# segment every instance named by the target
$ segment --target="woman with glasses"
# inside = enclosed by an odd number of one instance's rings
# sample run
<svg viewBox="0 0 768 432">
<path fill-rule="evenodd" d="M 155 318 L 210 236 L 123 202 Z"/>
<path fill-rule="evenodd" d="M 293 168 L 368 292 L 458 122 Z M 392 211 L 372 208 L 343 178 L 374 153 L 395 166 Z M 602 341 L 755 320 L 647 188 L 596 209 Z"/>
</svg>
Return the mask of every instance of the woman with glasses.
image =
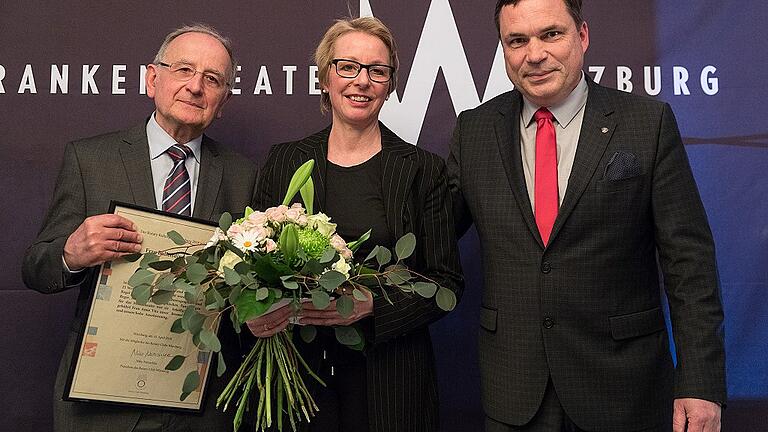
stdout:
<svg viewBox="0 0 768 432">
<path fill-rule="evenodd" d="M 407 264 L 410 268 L 452 290 L 459 296 L 463 286 L 443 159 L 405 142 L 379 122 L 378 117 L 384 103 L 396 88 L 398 60 L 395 42 L 389 29 L 375 17 L 338 20 L 327 30 L 315 52 L 321 90 L 321 112 L 331 112 L 332 123 L 324 130 L 298 141 L 273 146 L 261 175 L 255 206 L 262 209 L 279 203 L 296 168 L 309 159 L 314 159 L 315 209 L 331 216 L 342 238 L 353 241 L 371 228 L 371 237 L 356 254 L 356 262 L 364 259 L 376 244 L 393 249 L 398 238 L 411 231 L 417 237 L 417 249 Z M 415 294 L 405 294 L 395 288 L 387 290 L 387 298 L 380 294 L 361 300 L 353 297 L 354 311 L 349 318 L 340 317 L 333 302 L 326 310 L 317 310 L 308 302 L 300 314 L 301 323 L 314 325 L 320 330 L 312 343 L 296 343 L 308 362 L 328 386 L 323 387 L 310 379 L 312 393 L 319 407 L 319 414 L 305 425 L 306 430 L 327 432 L 394 431 L 438 431 L 438 405 L 433 353 L 427 326 L 443 315 L 432 299 L 425 299 Z M 288 307 L 249 322 L 252 333 L 259 337 L 267 337 L 286 328 L 290 312 Z M 340 345 L 334 337 L 334 326 L 357 325 L 365 335 L 365 347 L 360 351 Z"/>
</svg>

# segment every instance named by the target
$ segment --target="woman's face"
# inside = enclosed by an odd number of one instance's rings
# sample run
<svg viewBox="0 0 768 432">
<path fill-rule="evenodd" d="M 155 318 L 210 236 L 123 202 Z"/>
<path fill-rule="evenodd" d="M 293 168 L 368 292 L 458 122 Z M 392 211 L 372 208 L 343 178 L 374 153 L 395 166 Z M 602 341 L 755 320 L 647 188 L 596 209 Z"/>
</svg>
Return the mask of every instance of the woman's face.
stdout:
<svg viewBox="0 0 768 432">
<path fill-rule="evenodd" d="M 331 63 L 328 75 L 328 82 L 324 89 L 328 91 L 334 123 L 342 123 L 350 126 L 362 128 L 378 120 L 379 113 L 387 97 L 390 83 L 383 83 L 375 82 L 369 79 L 369 71 L 362 68 L 356 78 L 344 78 L 337 74 L 335 65 Z M 360 32 L 350 32 L 337 39 L 334 45 L 334 59 L 343 59 L 352 60 L 364 64 L 377 64 L 390 65 L 390 53 L 387 47 L 378 37 Z"/>
</svg>

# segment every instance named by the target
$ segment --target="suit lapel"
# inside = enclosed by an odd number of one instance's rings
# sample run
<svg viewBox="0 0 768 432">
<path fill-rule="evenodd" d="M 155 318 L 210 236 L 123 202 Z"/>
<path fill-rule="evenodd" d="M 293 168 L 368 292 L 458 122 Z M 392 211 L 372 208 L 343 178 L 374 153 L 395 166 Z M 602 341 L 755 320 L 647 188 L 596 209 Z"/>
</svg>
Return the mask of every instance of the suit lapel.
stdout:
<svg viewBox="0 0 768 432">
<path fill-rule="evenodd" d="M 211 220 L 217 215 L 214 215 L 215 205 L 220 188 L 223 175 L 223 166 L 219 156 L 218 143 L 204 135 L 202 140 L 201 151 L 200 171 L 198 175 L 198 180 L 193 216 L 207 220 Z"/>
<path fill-rule="evenodd" d="M 120 154 L 125 172 L 128 179 L 133 199 L 135 204 L 150 208 L 157 208 L 151 170 L 148 143 L 146 133 L 146 124 L 142 123 L 141 125 L 127 130 L 123 139 L 123 144 L 120 149 Z"/>
<path fill-rule="evenodd" d="M 384 202 L 387 224 L 395 239 L 399 239 L 405 233 L 403 219 L 405 212 L 414 210 L 406 207 L 408 194 L 414 181 L 417 170 L 411 157 L 416 151 L 415 146 L 405 142 L 380 123 L 382 138 L 382 194 Z"/>
<path fill-rule="evenodd" d="M 559 210 L 551 235 L 551 239 L 555 238 L 558 232 L 574 209 L 593 176 L 595 171 L 616 128 L 616 120 L 610 117 L 614 110 L 610 105 L 602 88 L 595 84 L 591 80 L 587 80 L 589 87 L 589 92 L 577 148 L 565 196 Z"/>
<path fill-rule="evenodd" d="M 499 114 L 494 125 L 499 152 L 506 175 L 514 196 L 523 218 L 531 233 L 543 247 L 542 241 L 536 223 L 526 185 L 522 161 L 520 141 L 520 114 L 522 107 L 522 98 L 519 92 L 512 92 L 511 99 L 504 99 L 499 107 Z"/>
</svg>

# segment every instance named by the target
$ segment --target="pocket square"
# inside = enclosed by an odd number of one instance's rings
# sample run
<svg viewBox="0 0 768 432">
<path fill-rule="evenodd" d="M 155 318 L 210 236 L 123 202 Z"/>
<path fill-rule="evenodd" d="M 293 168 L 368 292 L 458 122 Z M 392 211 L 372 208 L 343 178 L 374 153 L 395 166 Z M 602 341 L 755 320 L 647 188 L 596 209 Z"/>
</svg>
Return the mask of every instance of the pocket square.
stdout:
<svg viewBox="0 0 768 432">
<path fill-rule="evenodd" d="M 623 152 L 619 151 L 614 153 L 606 165 L 603 178 L 604 180 L 615 181 L 637 176 L 641 174 L 640 162 L 635 154 L 628 152 Z"/>
</svg>

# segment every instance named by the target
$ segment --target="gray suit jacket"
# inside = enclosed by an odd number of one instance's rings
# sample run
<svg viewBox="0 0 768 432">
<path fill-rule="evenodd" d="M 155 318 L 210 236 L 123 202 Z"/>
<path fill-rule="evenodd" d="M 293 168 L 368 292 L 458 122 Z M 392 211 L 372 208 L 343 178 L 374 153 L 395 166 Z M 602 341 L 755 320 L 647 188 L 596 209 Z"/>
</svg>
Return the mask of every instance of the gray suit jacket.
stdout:
<svg viewBox="0 0 768 432">
<path fill-rule="evenodd" d="M 487 415 L 501 422 L 520 426 L 535 415 L 550 377 L 565 411 L 583 429 L 607 431 L 637 430 L 669 421 L 673 397 L 695 397 L 721 402 L 725 400 L 724 353 L 721 325 L 723 318 L 712 236 L 672 111 L 667 104 L 602 87 L 589 81 L 589 93 L 572 174 L 546 249 L 538 233 L 525 184 L 520 151 L 519 122 L 523 96 L 514 90 L 459 115 L 448 162 L 449 177 L 460 234 L 473 222 L 480 236 L 484 273 L 479 339 L 483 405 Z M 674 369 L 662 309 L 660 269 L 670 307 L 678 363 Z"/>
<path fill-rule="evenodd" d="M 75 345 L 87 311 L 87 303 L 97 268 L 88 269 L 74 280 L 68 280 L 62 268 L 62 252 L 67 238 L 87 217 L 108 212 L 110 199 L 155 208 L 156 204 L 153 187 L 145 125 L 143 123 L 133 128 L 68 143 L 65 149 L 63 162 L 50 207 L 38 237 L 25 253 L 23 264 L 23 280 L 28 287 L 43 293 L 54 293 L 73 288 L 80 288 L 75 320 L 70 333 L 66 350 L 61 362 L 54 392 L 55 431 L 130 431 L 137 422 L 141 409 L 77 402 L 67 402 L 61 400 Z M 216 221 L 224 211 L 241 212 L 252 200 L 258 170 L 253 163 L 209 138 L 204 136 L 201 148 L 201 164 L 193 217 Z M 212 406 L 221 380 L 214 378 L 205 413 L 200 419 L 222 425 L 227 416 L 220 416 Z M 233 335 L 222 335 L 223 343 L 232 343 Z M 231 325 L 222 325 L 222 332 L 231 332 Z"/>
<path fill-rule="evenodd" d="M 388 290 L 392 305 L 381 296 L 375 297 L 372 329 L 366 355 L 368 411 L 371 432 L 435 432 L 439 424 L 437 386 L 433 352 L 427 325 L 445 315 L 431 299 L 424 299 L 417 295 L 407 295 L 397 290 Z M 408 263 L 409 267 L 437 281 L 460 297 L 463 286 L 446 177 L 445 162 L 437 156 L 405 142 L 380 123 L 382 134 L 382 190 L 388 227 L 395 240 L 410 231 L 417 236 L 417 248 Z M 315 211 L 322 212 L 326 201 L 325 187 L 327 151 L 329 128 L 298 141 L 273 146 L 259 182 L 256 207 L 262 209 L 280 204 L 294 171 L 307 160 L 314 159 L 316 163 L 312 176 L 315 188 Z M 311 343 L 305 352 L 311 365 L 321 355 L 316 343 Z"/>
</svg>

